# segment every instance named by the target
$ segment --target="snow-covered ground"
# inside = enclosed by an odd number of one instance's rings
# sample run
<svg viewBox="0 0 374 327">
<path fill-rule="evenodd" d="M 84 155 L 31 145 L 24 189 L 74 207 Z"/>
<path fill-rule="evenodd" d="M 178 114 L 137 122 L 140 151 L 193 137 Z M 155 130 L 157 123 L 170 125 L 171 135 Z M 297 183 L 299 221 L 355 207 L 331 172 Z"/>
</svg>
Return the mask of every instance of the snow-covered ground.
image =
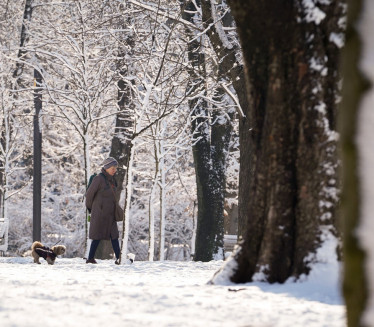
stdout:
<svg viewBox="0 0 374 327">
<path fill-rule="evenodd" d="M 99 260 L 97 265 L 87 265 L 82 258 L 66 259 L 58 257 L 54 266 L 50 266 L 42 259 L 42 265 L 33 264 L 31 257 L 1 257 L 0 262 L 0 327 L 18 326 L 49 326 L 53 327 L 88 326 L 128 327 L 135 326 L 192 326 L 243 326 L 263 327 L 284 326 L 313 326 L 320 327 L 345 326 L 345 311 L 338 289 L 338 281 L 327 271 L 319 270 L 321 278 L 316 276 L 302 283 L 287 283 L 283 285 L 271 285 L 263 283 L 251 283 L 243 285 L 208 285 L 207 282 L 222 264 L 222 260 L 207 263 L 195 262 L 136 262 L 131 265 L 116 266 L 112 260 Z"/>
</svg>

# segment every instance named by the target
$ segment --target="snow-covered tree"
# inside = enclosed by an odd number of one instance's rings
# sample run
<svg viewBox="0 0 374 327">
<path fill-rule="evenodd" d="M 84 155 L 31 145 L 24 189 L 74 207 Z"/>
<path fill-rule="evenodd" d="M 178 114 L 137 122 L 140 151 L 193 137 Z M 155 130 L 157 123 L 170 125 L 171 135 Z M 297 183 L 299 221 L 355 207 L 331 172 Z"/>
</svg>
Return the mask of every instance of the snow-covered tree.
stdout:
<svg viewBox="0 0 374 327">
<path fill-rule="evenodd" d="M 224 208 L 224 202 L 226 182 L 226 170 L 229 144 L 231 137 L 233 115 L 235 112 L 235 108 L 226 93 L 226 89 L 229 84 L 224 81 L 230 79 L 228 72 L 223 69 L 222 58 L 210 50 L 209 37 L 209 30 L 215 28 L 216 21 L 208 21 L 204 15 L 204 9 L 200 1 L 183 1 L 181 5 L 183 19 L 191 23 L 191 25 L 185 25 L 189 63 L 188 69 L 189 75 L 188 96 L 192 119 L 193 149 L 197 187 L 198 209 L 196 239 L 194 259 L 208 261 L 214 258 L 223 258 Z M 206 33 L 200 33 L 205 29 Z"/>
<path fill-rule="evenodd" d="M 238 116 L 243 118 L 243 112 L 242 108 L 248 108 L 248 101 L 245 90 L 245 86 L 244 69 L 242 60 L 241 49 L 239 42 L 235 24 L 230 9 L 225 1 L 219 1 L 203 0 L 201 4 L 202 21 L 210 44 L 214 52 L 216 65 L 217 75 L 215 78 L 217 85 L 217 94 L 226 99 L 227 105 L 225 109 L 226 114 L 230 119 L 230 123 L 233 127 L 238 124 L 234 111 L 238 112 Z M 245 219 L 239 219 L 238 224 L 238 238 L 241 238 L 244 229 L 246 224 Z M 239 181 L 239 188 L 245 193 L 247 184 Z M 250 154 L 246 153 L 242 153 L 239 160 L 245 160 Z M 227 171 L 224 175 L 221 168 L 221 179 L 226 179 Z M 228 135 L 232 128 L 226 127 Z M 233 185 L 236 189 L 238 183 Z M 228 136 L 225 143 L 229 142 Z M 244 207 L 244 202 L 240 207 Z M 228 148 L 227 143 L 224 147 Z M 235 134 L 229 135 L 234 136 Z"/>
<path fill-rule="evenodd" d="M 10 197 L 13 196 L 23 189 L 28 183 L 30 179 L 19 180 L 15 183 L 14 178 L 18 175 L 20 170 L 25 170 L 25 166 L 22 162 L 22 158 L 26 153 L 24 146 L 27 142 L 29 138 L 28 129 L 22 122 L 22 116 L 14 110 L 14 106 L 15 100 L 9 86 L 12 78 L 8 75 L 0 73 L 0 117 L 2 124 L 0 131 L 2 137 L 0 145 L 0 160 L 1 164 L 0 168 L 1 174 L 1 183 L 0 187 L 1 197 L 1 202 L 0 206 L 1 210 L 1 217 L 8 217 L 8 202 Z"/>
<path fill-rule="evenodd" d="M 115 38 L 115 32 L 107 22 L 115 19 L 113 12 L 106 10 L 106 6 L 100 1 L 95 2 L 82 0 L 62 3 L 51 3 L 47 6 L 39 6 L 34 9 L 35 17 L 31 30 L 32 36 L 28 46 L 29 52 L 34 51 L 36 56 L 45 65 L 44 83 L 52 110 L 58 110 L 58 116 L 65 120 L 78 134 L 81 140 L 80 147 L 83 159 L 84 181 L 86 186 L 91 175 L 91 148 L 98 145 L 95 139 L 95 133 L 98 129 L 98 121 L 105 119 L 109 119 L 116 114 L 115 91 L 115 83 L 117 72 L 113 67 L 116 60 L 120 60 L 118 53 L 118 44 Z M 56 14 L 70 27 L 55 24 Z M 111 139 L 111 130 L 106 132 L 108 139 Z M 86 224 L 86 234 L 88 228 Z M 37 15 L 38 10 L 41 14 Z"/>
<path fill-rule="evenodd" d="M 190 257 L 191 239 L 193 238 L 196 192 L 191 146 L 191 108 L 188 103 L 197 96 L 206 101 L 207 105 L 218 113 L 224 113 L 222 107 L 228 103 L 213 100 L 217 84 L 214 78 L 216 66 L 212 50 L 206 47 L 208 61 L 207 92 L 204 96 L 191 90 L 185 26 L 189 26 L 197 33 L 202 32 L 201 28 L 181 18 L 180 1 L 152 1 L 144 2 L 60 1 L 27 2 L 32 8 L 32 18 L 27 27 L 30 35 L 22 46 L 22 56 L 18 56 L 19 42 L 25 3 L 17 5 L 9 2 L 2 9 L 18 17 L 18 29 L 2 20 L 0 36 L 9 41 L 1 50 L 7 62 L 13 60 L 12 73 L 17 65 L 22 72 L 16 98 L 10 104 L 24 124 L 23 138 L 16 137 L 18 151 L 22 151 L 22 164 L 28 175 L 32 169 L 31 156 L 23 153 L 32 148 L 30 130 L 33 89 L 32 73 L 35 67 L 42 68 L 44 85 L 43 96 L 43 109 L 40 121 L 43 133 L 42 184 L 42 238 L 49 246 L 60 240 L 69 248 L 68 256 L 82 255 L 85 238 L 84 204 L 82 200 L 87 180 L 92 171 L 98 172 L 101 160 L 110 155 L 119 159 L 121 179 L 130 178 L 122 195 L 122 204 L 126 203 L 127 216 L 122 227 L 129 250 L 137 255 L 138 259 L 145 260 L 152 246 L 154 257 L 171 259 L 176 258 L 176 252 L 182 250 L 184 261 Z M 23 193 L 16 193 L 9 203 L 9 210 L 15 218 L 10 227 L 10 249 L 22 254 L 30 245 L 31 188 L 27 185 Z M 9 185 L 12 192 L 30 178 L 18 169 Z M 154 233 L 149 235 L 150 228 L 148 211 L 151 207 L 154 214 Z M 12 86 L 5 85 L 4 96 L 13 90 Z M 131 163 L 129 150 L 134 150 Z M 152 185 L 156 186 L 151 200 Z M 11 29 L 14 33 L 7 38 L 7 34 Z M 132 167 L 127 175 L 127 166 Z M 21 208 L 19 202 L 27 204 Z"/>
<path fill-rule="evenodd" d="M 26 186 L 30 179 L 27 177 L 20 180 L 17 171 L 25 170 L 24 156 L 30 155 L 27 150 L 30 130 L 27 125 L 30 121 L 26 113 L 30 111 L 27 107 L 31 106 L 31 99 L 26 93 L 22 91 L 22 81 L 30 77 L 23 70 L 24 65 L 21 59 L 26 56 L 25 46 L 28 38 L 28 29 L 31 17 L 31 1 L 26 1 L 24 8 L 19 4 L 13 4 L 7 3 L 6 6 L 1 7 L 0 13 L 2 18 L 0 25 L 0 42 L 2 46 L 0 56 L 0 87 L 1 91 L 0 102 L 0 118 L 1 122 L 0 133 L 0 179 L 1 183 L 0 188 L 0 205 L 2 217 L 8 217 L 8 201 L 11 196 L 16 194 Z M 23 18 L 20 22 L 21 26 L 21 33 L 19 34 L 13 20 L 14 16 L 21 13 L 23 9 Z"/>
</svg>

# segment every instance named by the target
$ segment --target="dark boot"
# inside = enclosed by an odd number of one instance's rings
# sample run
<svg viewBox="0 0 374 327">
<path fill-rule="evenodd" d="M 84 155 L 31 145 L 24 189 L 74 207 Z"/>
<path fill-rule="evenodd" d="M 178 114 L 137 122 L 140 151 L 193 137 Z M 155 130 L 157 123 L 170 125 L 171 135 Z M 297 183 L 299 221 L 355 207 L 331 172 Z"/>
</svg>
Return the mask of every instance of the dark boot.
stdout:
<svg viewBox="0 0 374 327">
<path fill-rule="evenodd" d="M 97 264 L 96 260 L 93 258 L 92 259 L 88 259 L 86 260 L 86 264 L 90 263 L 95 264 Z"/>
</svg>

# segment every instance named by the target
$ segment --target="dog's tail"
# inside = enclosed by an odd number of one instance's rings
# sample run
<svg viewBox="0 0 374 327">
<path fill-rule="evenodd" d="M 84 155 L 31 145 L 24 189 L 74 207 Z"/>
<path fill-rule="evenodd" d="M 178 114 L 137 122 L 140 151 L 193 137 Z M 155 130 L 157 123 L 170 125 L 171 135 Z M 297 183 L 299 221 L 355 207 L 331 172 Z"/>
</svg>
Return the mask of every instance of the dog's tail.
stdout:
<svg viewBox="0 0 374 327">
<path fill-rule="evenodd" d="M 32 245 L 31 247 L 32 251 L 37 248 L 43 247 L 43 244 L 41 242 L 37 241 L 35 241 Z"/>
</svg>

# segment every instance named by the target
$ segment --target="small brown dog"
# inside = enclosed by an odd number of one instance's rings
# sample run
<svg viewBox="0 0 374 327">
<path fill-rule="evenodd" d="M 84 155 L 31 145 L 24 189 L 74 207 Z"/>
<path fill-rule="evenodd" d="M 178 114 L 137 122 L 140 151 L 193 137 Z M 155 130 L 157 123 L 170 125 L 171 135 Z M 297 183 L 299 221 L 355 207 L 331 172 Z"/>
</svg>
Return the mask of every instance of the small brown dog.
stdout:
<svg viewBox="0 0 374 327">
<path fill-rule="evenodd" d="M 40 264 L 39 258 L 42 257 L 46 260 L 48 264 L 53 265 L 57 256 L 60 255 L 64 254 L 66 251 L 66 247 L 63 245 L 56 245 L 51 248 L 51 249 L 45 246 L 40 242 L 37 241 L 32 244 L 31 248 L 32 252 L 32 256 L 34 259 L 34 263 Z"/>
</svg>

